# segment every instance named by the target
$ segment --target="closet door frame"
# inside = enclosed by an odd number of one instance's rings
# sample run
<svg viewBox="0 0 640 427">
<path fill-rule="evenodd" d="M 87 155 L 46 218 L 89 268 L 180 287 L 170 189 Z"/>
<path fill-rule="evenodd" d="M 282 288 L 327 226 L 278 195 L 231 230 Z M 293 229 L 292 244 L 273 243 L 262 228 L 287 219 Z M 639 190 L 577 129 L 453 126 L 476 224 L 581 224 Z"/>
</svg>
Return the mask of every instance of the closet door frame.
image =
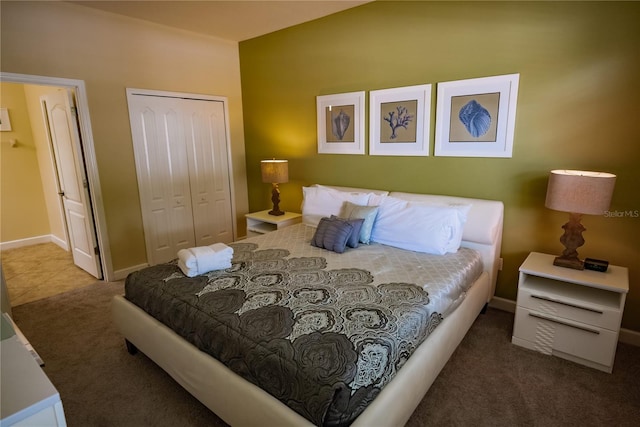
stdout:
<svg viewBox="0 0 640 427">
<path fill-rule="evenodd" d="M 155 97 L 205 101 L 212 101 L 221 102 L 223 106 L 224 118 L 224 129 L 226 136 L 225 140 L 226 150 L 226 156 L 230 197 L 231 217 L 231 223 L 233 231 L 233 239 L 237 240 L 236 208 L 233 175 L 228 104 L 228 97 L 199 94 L 175 92 L 141 89 L 131 88 L 127 88 L 126 90 L 128 105 L 132 96 L 140 95 Z M 140 200 L 143 219 L 143 226 L 145 229 L 145 242 L 149 264 L 155 264 L 153 257 L 152 243 L 147 229 L 149 226 L 145 220 L 146 213 L 149 208 L 146 204 L 143 194 L 144 188 L 141 188 L 140 179 L 143 172 L 144 165 L 139 164 L 140 160 L 136 154 L 136 171 L 138 178 L 138 188 L 140 195 Z M 134 147 L 134 151 L 138 150 L 135 136 L 132 128 L 132 140 Z M 135 119 L 130 110 L 130 120 Z"/>
</svg>

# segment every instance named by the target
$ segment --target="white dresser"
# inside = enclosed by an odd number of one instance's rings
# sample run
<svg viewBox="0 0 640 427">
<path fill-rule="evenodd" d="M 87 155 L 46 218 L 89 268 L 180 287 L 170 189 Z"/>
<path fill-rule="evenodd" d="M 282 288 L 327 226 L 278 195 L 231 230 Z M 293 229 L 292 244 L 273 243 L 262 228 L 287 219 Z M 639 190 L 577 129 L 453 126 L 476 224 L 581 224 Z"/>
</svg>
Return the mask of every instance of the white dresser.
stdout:
<svg viewBox="0 0 640 427">
<path fill-rule="evenodd" d="M 532 252 L 520 267 L 516 312 L 512 339 L 512 343 L 547 354 L 560 357 L 607 372 L 612 372 L 625 300 L 629 289 L 628 276 L 628 268 L 610 265 L 606 272 L 571 269 L 552 265 L 556 256 Z"/>
<path fill-rule="evenodd" d="M 0 384 L 1 389 L 0 402 L 0 427 L 16 426 L 31 427 L 65 427 L 66 423 L 60 395 L 29 351 L 13 330 L 12 322 L 3 313 L 2 318 L 2 338 L 0 342 L 1 363 Z"/>
</svg>

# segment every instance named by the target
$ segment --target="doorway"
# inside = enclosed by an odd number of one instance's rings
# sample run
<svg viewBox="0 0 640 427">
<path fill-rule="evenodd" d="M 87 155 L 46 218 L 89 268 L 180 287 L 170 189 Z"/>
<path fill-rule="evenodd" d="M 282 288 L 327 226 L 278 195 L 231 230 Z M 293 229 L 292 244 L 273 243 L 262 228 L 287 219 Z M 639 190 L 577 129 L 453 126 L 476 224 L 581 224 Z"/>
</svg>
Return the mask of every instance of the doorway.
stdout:
<svg viewBox="0 0 640 427">
<path fill-rule="evenodd" d="M 96 277 L 93 281 L 104 278 L 105 281 L 113 280 L 113 274 L 106 230 L 104 210 L 101 201 L 100 188 L 88 110 L 86 94 L 83 81 L 37 76 L 22 75 L 6 73 L 0 73 L 1 80 L 4 82 L 25 84 L 25 86 L 36 85 L 59 88 L 68 93 L 73 93 L 76 104 L 77 124 L 76 128 L 80 139 L 75 153 L 79 153 L 79 158 L 84 164 L 83 168 L 86 175 L 79 187 L 85 187 L 87 191 L 87 206 L 94 219 L 90 232 L 100 250 L 96 260 L 98 270 L 91 273 Z M 63 243 L 52 238 L 60 247 L 64 247 Z M 60 208 L 60 214 L 64 216 L 64 208 Z M 46 121 L 47 114 L 43 114 L 43 121 Z M 64 236 L 68 243 L 71 238 Z M 53 149 L 49 155 L 53 156 Z M 52 164 L 54 159 L 50 158 Z M 70 167 L 67 164 L 64 168 Z"/>
</svg>

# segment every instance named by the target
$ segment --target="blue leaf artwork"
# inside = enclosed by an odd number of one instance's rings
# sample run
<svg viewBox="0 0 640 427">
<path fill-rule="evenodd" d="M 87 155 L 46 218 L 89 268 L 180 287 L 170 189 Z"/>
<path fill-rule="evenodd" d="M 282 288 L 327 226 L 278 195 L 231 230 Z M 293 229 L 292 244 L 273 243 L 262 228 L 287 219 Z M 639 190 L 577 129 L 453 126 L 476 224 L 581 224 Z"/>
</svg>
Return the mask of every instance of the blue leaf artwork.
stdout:
<svg viewBox="0 0 640 427">
<path fill-rule="evenodd" d="M 475 138 L 482 136 L 487 133 L 491 125 L 491 115 L 484 107 L 475 100 L 471 100 L 460 109 L 459 116 L 460 121 L 462 122 L 469 133 Z"/>
</svg>

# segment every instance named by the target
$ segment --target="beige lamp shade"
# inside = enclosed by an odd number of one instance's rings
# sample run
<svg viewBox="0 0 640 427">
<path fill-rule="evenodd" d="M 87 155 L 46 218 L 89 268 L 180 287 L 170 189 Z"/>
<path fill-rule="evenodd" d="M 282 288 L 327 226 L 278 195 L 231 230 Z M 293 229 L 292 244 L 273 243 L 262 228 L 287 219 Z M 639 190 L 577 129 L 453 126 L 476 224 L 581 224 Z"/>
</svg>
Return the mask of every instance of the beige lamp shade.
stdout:
<svg viewBox="0 0 640 427">
<path fill-rule="evenodd" d="M 595 215 L 603 215 L 609 208 L 617 175 L 609 173 L 572 170 L 552 170 L 549 177 L 545 206 L 554 210 L 573 213 Z"/>
<path fill-rule="evenodd" d="M 288 182 L 288 160 L 273 160 L 262 160 L 261 165 L 262 181 L 265 183 L 270 183 L 274 184 L 279 183 L 284 183 Z"/>
</svg>

